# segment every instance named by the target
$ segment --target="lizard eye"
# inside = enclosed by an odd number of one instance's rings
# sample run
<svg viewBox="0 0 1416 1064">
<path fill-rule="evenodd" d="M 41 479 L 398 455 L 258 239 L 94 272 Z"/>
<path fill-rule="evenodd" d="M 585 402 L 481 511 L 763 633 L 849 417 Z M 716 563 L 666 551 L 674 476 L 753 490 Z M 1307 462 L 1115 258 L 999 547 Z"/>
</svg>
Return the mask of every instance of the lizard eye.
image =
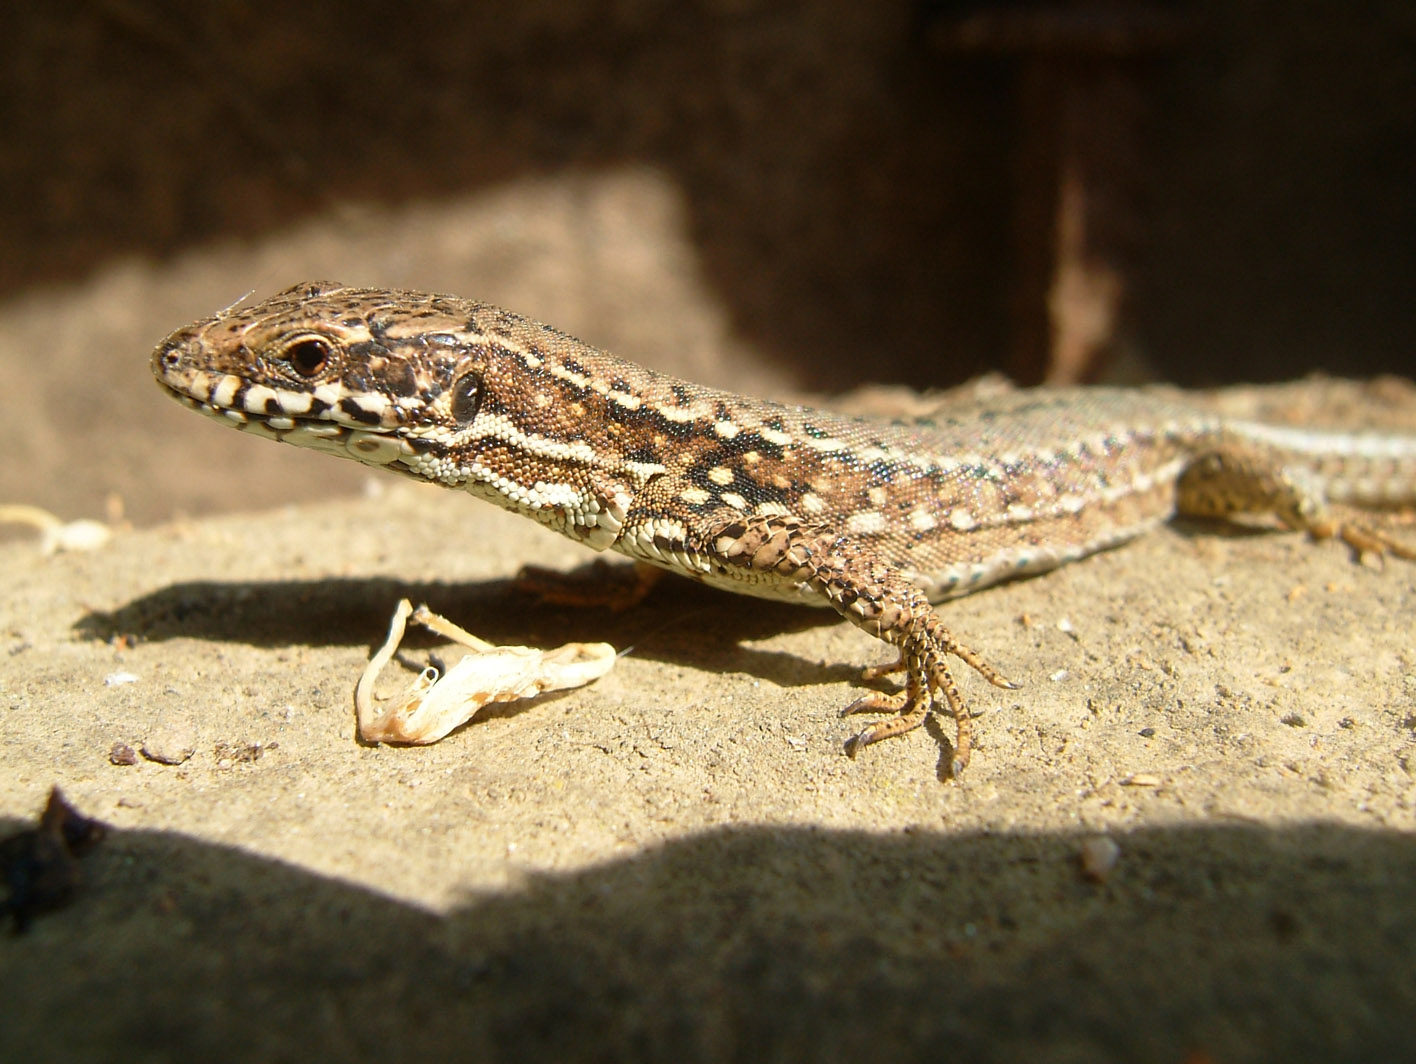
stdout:
<svg viewBox="0 0 1416 1064">
<path fill-rule="evenodd" d="M 315 337 L 307 337 L 297 341 L 285 348 L 281 357 L 301 377 L 312 378 L 324 371 L 334 359 L 334 349 L 328 341 Z"/>
<path fill-rule="evenodd" d="M 457 422 L 465 424 L 470 422 L 475 418 L 481 403 L 483 392 L 477 374 L 468 372 L 453 384 L 451 396 L 451 411 Z"/>
</svg>

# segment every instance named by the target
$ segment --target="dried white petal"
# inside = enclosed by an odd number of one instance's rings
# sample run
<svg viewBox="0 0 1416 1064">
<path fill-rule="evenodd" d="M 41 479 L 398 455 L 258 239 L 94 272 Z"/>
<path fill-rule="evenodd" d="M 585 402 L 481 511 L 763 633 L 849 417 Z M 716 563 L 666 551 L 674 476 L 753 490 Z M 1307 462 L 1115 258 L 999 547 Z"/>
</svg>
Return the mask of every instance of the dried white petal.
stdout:
<svg viewBox="0 0 1416 1064">
<path fill-rule="evenodd" d="M 366 741 L 426 744 L 440 740 L 489 703 L 514 701 L 550 691 L 583 686 L 604 675 L 613 666 L 617 652 L 606 643 L 571 643 L 549 651 L 519 646 L 495 646 L 475 637 L 421 606 L 414 612 L 408 600 L 401 600 L 395 612 L 387 641 L 369 662 L 356 689 L 355 700 L 361 738 Z M 440 676 L 433 667 L 423 670 L 400 699 L 382 708 L 373 704 L 373 682 L 396 650 L 411 614 L 413 620 L 473 650 Z"/>
</svg>

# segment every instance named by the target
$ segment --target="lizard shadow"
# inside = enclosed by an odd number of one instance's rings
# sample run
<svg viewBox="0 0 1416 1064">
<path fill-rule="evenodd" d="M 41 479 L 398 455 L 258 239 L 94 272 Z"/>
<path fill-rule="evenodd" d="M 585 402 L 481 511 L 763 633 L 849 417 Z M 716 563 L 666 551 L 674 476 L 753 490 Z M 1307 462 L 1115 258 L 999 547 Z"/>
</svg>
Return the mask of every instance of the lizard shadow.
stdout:
<svg viewBox="0 0 1416 1064">
<path fill-rule="evenodd" d="M 773 636 L 843 623 L 834 611 L 756 599 L 748 610 L 742 598 L 682 580 L 662 580 L 638 606 L 616 612 L 540 602 L 507 579 L 473 583 L 411 582 L 383 577 L 342 577 L 313 580 L 267 581 L 188 581 L 156 589 L 110 611 L 89 610 L 73 626 L 79 636 L 114 642 L 159 642 L 180 638 L 239 643 L 257 647 L 308 646 L 379 646 L 396 602 L 402 597 L 423 604 L 492 643 L 549 646 L 575 641 L 605 641 L 634 656 L 715 670 L 741 672 L 787 687 L 858 681 L 861 669 L 854 663 L 822 664 L 789 652 L 756 648 L 746 644 Z M 403 646 L 424 649 L 446 641 L 411 626 Z"/>
</svg>

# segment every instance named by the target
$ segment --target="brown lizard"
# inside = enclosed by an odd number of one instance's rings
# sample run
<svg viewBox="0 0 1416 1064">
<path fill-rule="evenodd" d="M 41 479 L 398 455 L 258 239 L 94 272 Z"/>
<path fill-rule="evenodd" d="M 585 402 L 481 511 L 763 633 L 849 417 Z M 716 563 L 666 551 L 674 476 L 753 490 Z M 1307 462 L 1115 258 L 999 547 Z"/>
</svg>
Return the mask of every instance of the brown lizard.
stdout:
<svg viewBox="0 0 1416 1064">
<path fill-rule="evenodd" d="M 740 593 L 831 606 L 854 624 L 899 648 L 898 662 L 865 670 L 868 677 L 904 671 L 905 687 L 899 695 L 867 694 L 845 709 L 891 712 L 847 741 L 848 752 L 918 727 L 941 694 L 956 722 L 953 774 L 970 760 L 971 718 L 947 661 L 954 656 L 1000 687 L 1014 686 L 948 629 L 930 604 L 1018 576 L 1041 572 L 1129 539 L 1178 513 L 1218 517 L 1260 512 L 1319 537 L 1338 535 L 1357 550 L 1416 557 L 1411 547 L 1374 528 L 1338 517 L 1341 508 L 1416 503 L 1416 436 L 1332 433 L 1231 420 L 1189 404 L 1127 389 L 1026 390 L 946 407 L 930 419 L 905 421 L 859 418 L 709 389 L 622 361 L 548 327 L 487 304 L 449 296 L 311 282 L 177 330 L 155 350 L 151 367 L 164 389 L 186 405 L 253 434 L 361 461 L 486 498 L 583 543 Z"/>
</svg>

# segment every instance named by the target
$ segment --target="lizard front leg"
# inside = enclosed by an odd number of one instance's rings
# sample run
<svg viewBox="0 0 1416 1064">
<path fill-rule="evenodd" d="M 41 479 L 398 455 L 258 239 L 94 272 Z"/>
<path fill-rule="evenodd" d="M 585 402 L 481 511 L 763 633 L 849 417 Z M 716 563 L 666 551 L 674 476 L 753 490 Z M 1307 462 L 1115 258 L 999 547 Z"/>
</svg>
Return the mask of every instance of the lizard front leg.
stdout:
<svg viewBox="0 0 1416 1064">
<path fill-rule="evenodd" d="M 895 715 L 867 726 L 846 743 L 849 755 L 875 742 L 913 730 L 922 724 L 941 693 L 957 725 L 951 774 L 957 777 L 970 760 L 972 720 L 947 661 L 955 656 L 998 687 L 1015 687 L 975 651 L 955 639 L 921 591 L 866 544 L 830 529 L 801 522 L 790 517 L 758 516 L 727 520 L 713 529 L 704 545 L 710 557 L 725 567 L 799 583 L 824 596 L 841 615 L 873 636 L 900 647 L 900 658 L 896 664 L 866 671 L 869 676 L 902 669 L 907 673 L 905 690 L 897 696 L 867 695 L 846 708 L 845 713 L 874 710 L 894 711 Z"/>
</svg>

